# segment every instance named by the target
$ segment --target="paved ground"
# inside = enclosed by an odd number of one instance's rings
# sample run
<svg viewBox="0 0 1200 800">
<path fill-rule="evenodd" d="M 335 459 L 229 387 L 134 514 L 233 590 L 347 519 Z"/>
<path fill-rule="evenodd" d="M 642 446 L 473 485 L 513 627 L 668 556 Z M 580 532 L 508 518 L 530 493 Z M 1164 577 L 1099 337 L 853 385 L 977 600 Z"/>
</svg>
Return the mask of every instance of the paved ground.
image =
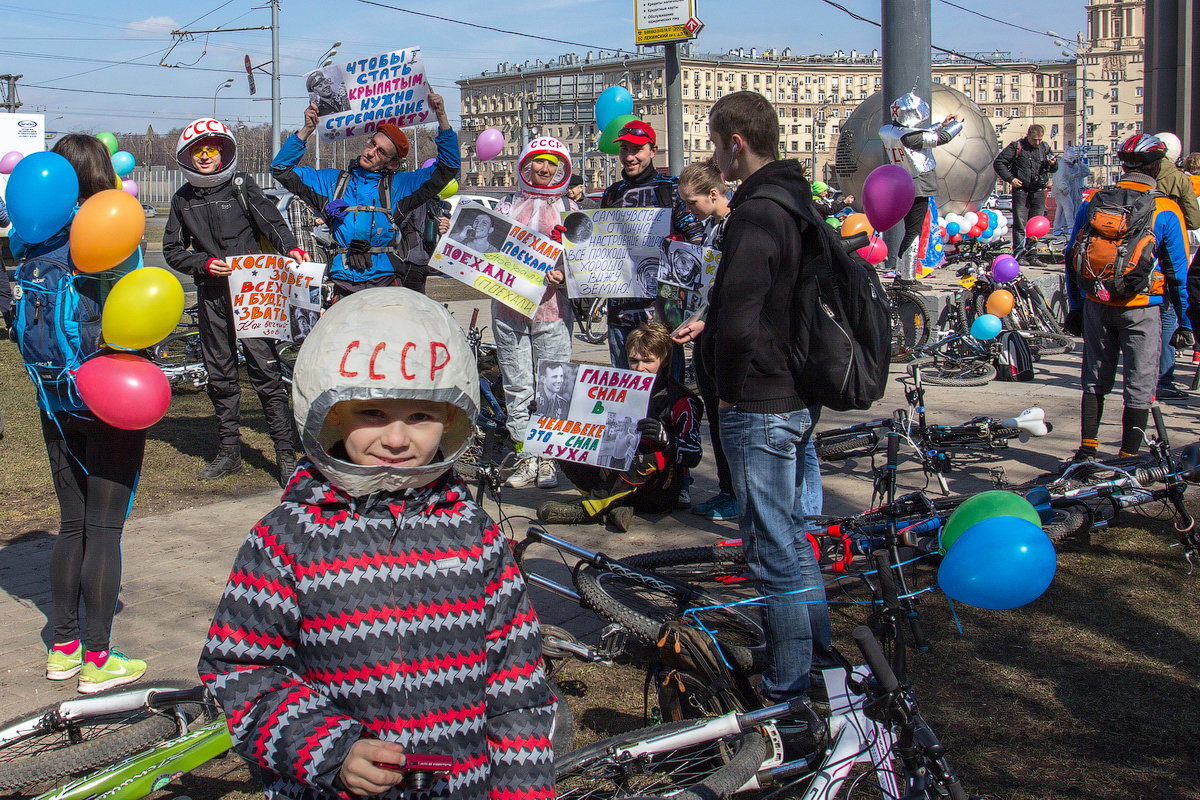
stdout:
<svg viewBox="0 0 1200 800">
<path fill-rule="evenodd" d="M 279 500 L 276 491 L 161 515 L 142 516 L 127 526 L 124 541 L 124 583 L 113 635 L 117 646 L 151 664 L 145 681 L 194 680 L 196 660 L 235 552 L 249 527 Z M 958 423 L 978 414 L 1012 415 L 1031 405 L 1041 405 L 1056 428 L 1048 437 L 1012 447 L 1000 457 L 970 464 L 948 477 L 953 492 L 970 492 L 988 488 L 988 467 L 1004 467 L 1012 481 L 1021 481 L 1049 468 L 1073 451 L 1078 442 L 1078 355 L 1053 356 L 1038 364 L 1036 381 L 1022 384 L 993 382 L 985 387 L 965 389 L 929 387 L 927 403 L 931 422 Z M 42 678 L 50 605 L 46 573 L 52 536 L 33 532 L 0 547 L 0 618 L 7 620 L 0 637 L 0 693 L 6 698 L 2 717 L 12 717 L 75 695 L 74 681 L 51 683 Z M 708 542 L 736 533 L 735 523 L 713 523 L 680 510 L 657 519 L 641 517 L 628 535 L 609 533 L 598 526 L 559 527 L 558 532 L 582 545 L 616 554 Z M 869 462 L 848 462 L 825 470 L 825 512 L 834 514 L 864 509 L 870 497 Z M 563 624 L 584 637 L 600 626 L 596 619 L 572 604 L 535 592 L 535 605 L 546 621 Z M 504 498 L 507 515 L 531 517 L 538 504 L 549 498 L 569 499 L 573 493 L 564 483 L 556 490 L 509 490 Z M 825 413 L 820 428 L 886 416 L 904 403 L 899 382 L 894 382 L 886 397 L 868 411 L 850 414 Z M 1193 440 L 1200 421 L 1200 403 L 1169 406 L 1167 416 L 1175 443 Z M 1114 454 L 1119 437 L 1119 402 L 1110 402 L 1101 434 L 1102 454 Z M 692 498 L 703 501 L 715 491 L 715 470 L 707 461 L 698 469 Z M 466 326 L 473 308 L 489 309 L 483 300 L 452 300 L 448 304 L 457 319 Z M 575 360 L 606 361 L 606 349 L 576 341 Z M 537 570 L 553 571 L 553 557 L 549 550 L 535 548 L 530 552 Z M 916 489 L 924 485 L 923 474 L 911 467 L 901 471 L 902 484 Z M 929 280 L 931 300 L 943 292 L 948 279 Z M 568 574 L 559 566 L 557 573 L 565 582 Z M 517 519 L 516 528 L 523 532 L 525 520 Z"/>
</svg>

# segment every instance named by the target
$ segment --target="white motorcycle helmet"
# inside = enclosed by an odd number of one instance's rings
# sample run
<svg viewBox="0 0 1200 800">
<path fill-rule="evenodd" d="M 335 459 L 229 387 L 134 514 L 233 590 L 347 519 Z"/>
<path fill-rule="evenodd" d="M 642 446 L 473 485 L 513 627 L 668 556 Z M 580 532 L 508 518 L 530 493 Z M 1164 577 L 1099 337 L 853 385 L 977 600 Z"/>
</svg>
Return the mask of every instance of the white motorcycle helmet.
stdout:
<svg viewBox="0 0 1200 800">
<path fill-rule="evenodd" d="M 294 415 L 304 452 L 334 486 L 352 496 L 425 486 L 447 471 L 469 446 L 479 405 L 478 369 L 461 327 L 441 304 L 417 292 L 396 287 L 364 289 L 336 302 L 319 320 L 302 345 L 295 364 L 293 386 Z M 326 420 L 331 409 L 340 401 L 384 398 L 446 402 L 458 410 L 447 422 L 436 461 L 417 467 L 394 467 L 356 464 L 332 456 L 328 451 L 344 438 L 340 427 Z"/>
<path fill-rule="evenodd" d="M 236 169 L 237 157 L 237 146 L 235 137 L 226 125 L 218 120 L 210 118 L 200 118 L 185 126 L 177 141 L 176 154 L 177 161 L 188 183 L 196 187 L 207 188 L 219 185 L 231 179 Z M 221 151 L 221 167 L 213 174 L 205 174 L 195 171 L 191 156 L 191 148 L 198 144 L 213 144 Z"/>
</svg>

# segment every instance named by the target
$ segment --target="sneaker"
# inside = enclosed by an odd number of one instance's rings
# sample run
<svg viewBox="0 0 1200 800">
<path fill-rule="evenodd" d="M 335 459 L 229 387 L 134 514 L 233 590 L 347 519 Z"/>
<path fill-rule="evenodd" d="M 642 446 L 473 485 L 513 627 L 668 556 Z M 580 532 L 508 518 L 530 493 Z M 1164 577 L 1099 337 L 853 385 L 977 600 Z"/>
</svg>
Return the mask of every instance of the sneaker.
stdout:
<svg viewBox="0 0 1200 800">
<path fill-rule="evenodd" d="M 527 488 L 535 485 L 538 477 L 538 471 L 539 459 L 532 457 L 519 459 L 516 469 L 504 484 L 506 487 L 515 488 Z"/>
<path fill-rule="evenodd" d="M 1080 447 L 1073 455 L 1068 463 L 1096 462 L 1097 458 L 1097 449 L 1089 447 Z"/>
<path fill-rule="evenodd" d="M 1155 395 L 1155 399 L 1161 401 L 1177 401 L 1186 400 L 1192 397 L 1190 393 L 1172 386 L 1159 386 L 1156 390 Z"/>
<path fill-rule="evenodd" d="M 732 494 L 721 492 L 707 501 L 692 508 L 693 513 L 711 520 L 721 521 L 738 519 L 739 513 L 737 498 Z"/>
<path fill-rule="evenodd" d="M 914 289 L 923 289 L 924 285 L 921 281 L 914 279 L 904 279 L 897 276 L 893 280 L 892 285 L 897 288 Z"/>
<path fill-rule="evenodd" d="M 198 473 L 198 479 L 203 480 L 214 480 L 241 471 L 242 467 L 241 446 L 222 446 L 217 455 L 210 464 Z"/>
<path fill-rule="evenodd" d="M 548 489 L 552 489 L 558 486 L 557 469 L 555 463 L 552 459 L 538 459 L 536 482 L 537 488 Z"/>
<path fill-rule="evenodd" d="M 593 521 L 594 517 L 587 512 L 580 503 L 566 503 L 550 501 L 543 504 L 537 509 L 537 518 L 544 524 L 580 524 Z"/>
<path fill-rule="evenodd" d="M 84 648 L 80 641 L 76 639 L 74 651 L 65 651 L 59 648 L 69 647 L 71 644 L 55 644 L 48 653 L 45 677 L 50 680 L 66 680 L 73 677 L 79 673 L 82 667 Z"/>
<path fill-rule="evenodd" d="M 278 470 L 278 481 L 281 488 L 285 490 L 296 468 L 296 458 L 294 450 L 288 450 L 276 449 L 276 459 Z"/>
<path fill-rule="evenodd" d="M 630 506 L 616 506 L 608 510 L 607 515 L 607 521 L 619 532 L 624 533 L 630 531 L 634 516 L 634 509 Z"/>
<path fill-rule="evenodd" d="M 96 666 L 85 657 L 79 677 L 78 693 L 91 694 L 136 681 L 146 672 L 146 662 L 128 657 L 116 649 L 110 649 L 102 666 Z"/>
<path fill-rule="evenodd" d="M 679 489 L 675 505 L 676 509 L 687 509 L 691 508 L 690 486 L 685 485 Z"/>
</svg>

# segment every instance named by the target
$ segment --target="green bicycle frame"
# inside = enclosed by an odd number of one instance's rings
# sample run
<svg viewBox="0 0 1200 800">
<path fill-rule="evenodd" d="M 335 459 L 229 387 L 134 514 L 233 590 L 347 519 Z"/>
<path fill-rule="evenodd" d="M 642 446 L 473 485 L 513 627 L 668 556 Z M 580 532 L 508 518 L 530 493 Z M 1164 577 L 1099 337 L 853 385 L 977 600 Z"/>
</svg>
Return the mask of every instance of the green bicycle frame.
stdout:
<svg viewBox="0 0 1200 800">
<path fill-rule="evenodd" d="M 94 772 L 73 782 L 39 796 L 36 800 L 137 800 L 163 787 L 178 775 L 188 772 L 229 750 L 233 744 L 223 715 L 213 721 L 185 735 L 168 741 Z"/>
</svg>

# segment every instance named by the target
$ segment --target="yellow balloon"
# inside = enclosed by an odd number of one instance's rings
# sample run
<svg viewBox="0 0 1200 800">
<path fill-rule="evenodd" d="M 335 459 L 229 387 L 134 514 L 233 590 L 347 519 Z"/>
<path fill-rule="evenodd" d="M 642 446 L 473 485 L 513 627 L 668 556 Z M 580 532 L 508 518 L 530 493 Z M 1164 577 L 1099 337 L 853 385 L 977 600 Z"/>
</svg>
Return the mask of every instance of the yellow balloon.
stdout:
<svg viewBox="0 0 1200 800">
<path fill-rule="evenodd" d="M 438 196 L 442 199 L 448 199 L 459 192 L 459 184 L 457 179 L 453 179 L 439 192 Z"/>
<path fill-rule="evenodd" d="M 157 343 L 170 334 L 179 322 L 185 305 L 184 291 L 177 278 L 167 270 L 155 267 L 144 267 L 130 272 L 114 284 L 104 304 L 102 312 L 102 331 L 105 342 L 116 347 L 132 350 L 144 349 Z"/>
<path fill-rule="evenodd" d="M 103 271 L 120 264 L 137 249 L 145 230 L 145 214 L 138 200 L 128 193 L 118 189 L 103 190 L 88 198 L 80 207 L 71 225 L 69 239 L 72 262 L 80 271 L 91 273 Z"/>
<path fill-rule="evenodd" d="M 1014 304 L 1014 297 L 1011 292 L 1005 289 L 996 289 L 988 297 L 986 303 L 987 312 L 998 317 L 1003 317 L 1012 311 Z"/>
</svg>

